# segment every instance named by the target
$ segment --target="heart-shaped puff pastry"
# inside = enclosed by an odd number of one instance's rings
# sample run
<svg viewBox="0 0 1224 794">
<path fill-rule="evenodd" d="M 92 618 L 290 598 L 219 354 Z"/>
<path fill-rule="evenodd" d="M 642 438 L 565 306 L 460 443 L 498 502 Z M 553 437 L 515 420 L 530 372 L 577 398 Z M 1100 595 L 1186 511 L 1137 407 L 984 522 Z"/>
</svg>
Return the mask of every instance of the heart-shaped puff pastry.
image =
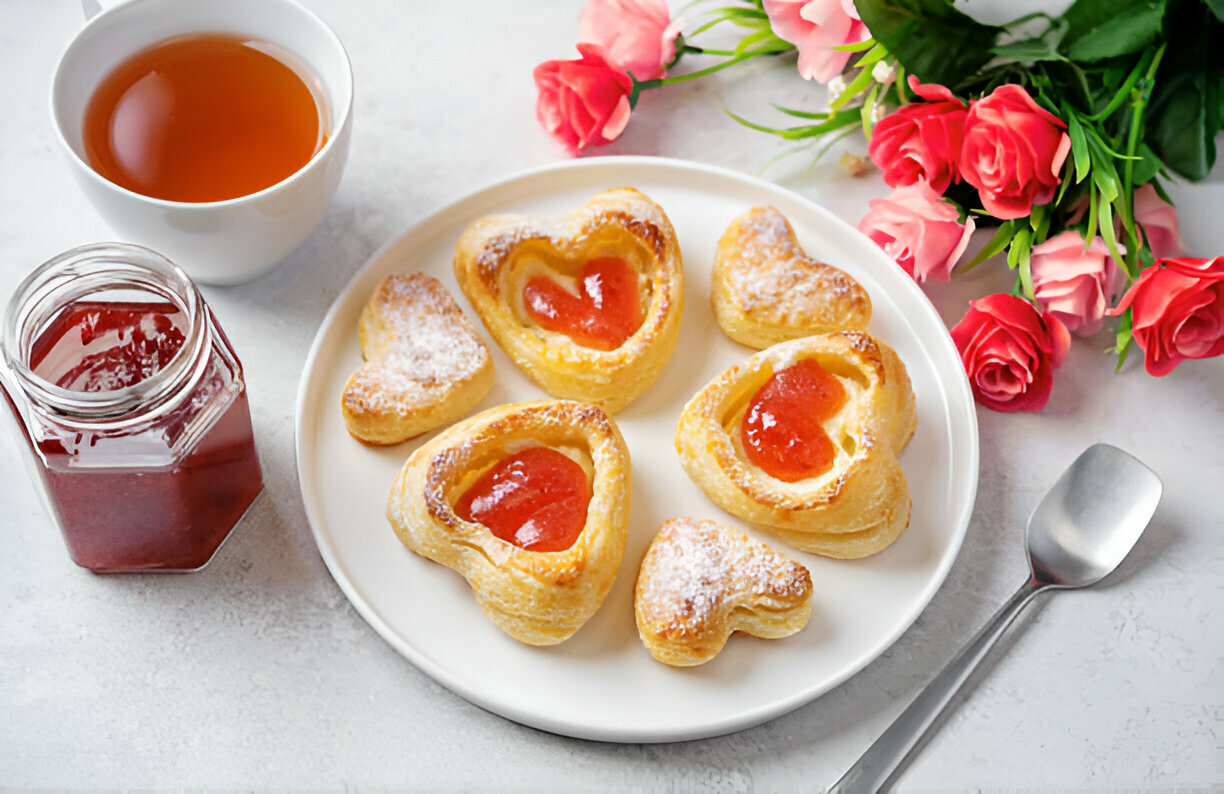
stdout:
<svg viewBox="0 0 1224 794">
<path fill-rule="evenodd" d="M 562 221 L 553 223 L 517 215 L 488 216 L 475 222 L 460 237 L 453 262 L 457 281 L 491 335 L 520 369 L 553 396 L 592 403 L 613 414 L 625 406 L 653 382 L 674 350 L 679 330 L 683 298 L 682 259 L 672 224 L 660 206 L 632 187 L 603 190 Z M 603 257 L 623 258 L 638 276 L 643 324 L 617 348 L 603 351 L 579 344 L 564 333 L 543 328 L 530 317 L 524 304 L 524 288 L 533 277 L 546 276 L 569 288 L 584 263 Z"/>
<path fill-rule="evenodd" d="M 905 366 L 890 347 L 862 331 L 846 331 L 797 339 L 772 346 L 726 371 L 693 397 L 682 412 L 675 440 L 681 463 L 693 481 L 722 509 L 771 533 L 798 549 L 836 558 L 859 558 L 878 552 L 893 542 L 908 525 L 911 501 L 897 455 L 912 435 L 917 421 L 914 392 Z M 830 470 L 816 477 L 785 483 L 748 461 L 741 440 L 740 426 L 750 401 L 772 375 L 807 357 L 842 383 L 847 399 L 838 412 L 821 423 L 836 453 Z"/>
<path fill-rule="evenodd" d="M 489 409 L 451 426 L 415 450 L 392 485 L 386 513 L 397 536 L 413 552 L 455 570 L 467 580 L 480 606 L 496 625 L 516 640 L 536 646 L 559 644 L 579 629 L 599 608 L 612 585 L 623 556 L 629 519 L 630 457 L 618 427 L 606 413 L 594 406 L 570 401 L 539 401 L 503 405 Z M 533 446 L 547 446 L 571 457 L 588 472 L 593 487 L 585 524 L 573 545 L 564 551 L 530 551 L 495 536 L 485 525 L 460 519 L 453 506 L 474 481 L 508 455 Z"/>
<path fill-rule="evenodd" d="M 368 444 L 393 445 L 460 418 L 479 402 L 493 386 L 494 372 L 489 350 L 444 286 L 437 280 L 421 273 L 390 275 L 380 284 L 364 307 L 358 323 L 359 340 L 365 363 L 348 379 L 340 402 L 346 426 L 354 437 Z"/>
<path fill-rule="evenodd" d="M 803 566 L 763 544 L 713 521 L 675 517 L 664 522 L 642 560 L 636 584 L 634 606 L 639 635 L 654 659 L 672 666 L 695 666 L 711 660 L 724 646 L 729 636 L 737 630 L 762 638 L 779 638 L 794 634 L 805 626 L 812 612 L 810 572 Z"/>
<path fill-rule="evenodd" d="M 731 222 L 717 244 L 712 275 L 712 303 L 717 321 L 726 334 L 740 343 L 758 350 L 789 339 L 844 329 L 866 329 L 873 311 L 868 293 L 858 282 L 837 267 L 814 260 L 804 253 L 787 218 L 774 207 L 755 207 Z"/>
</svg>

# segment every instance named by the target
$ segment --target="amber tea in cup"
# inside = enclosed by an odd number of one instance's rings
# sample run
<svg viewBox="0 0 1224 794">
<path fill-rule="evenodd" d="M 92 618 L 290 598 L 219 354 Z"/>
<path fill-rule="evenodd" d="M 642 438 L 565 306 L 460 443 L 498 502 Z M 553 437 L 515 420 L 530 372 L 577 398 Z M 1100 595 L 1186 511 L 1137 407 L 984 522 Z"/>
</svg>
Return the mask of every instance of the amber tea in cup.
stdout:
<svg viewBox="0 0 1224 794">
<path fill-rule="evenodd" d="M 200 284 L 228 285 L 246 282 L 272 270 L 306 239 L 324 217 L 342 177 L 351 140 L 353 75 L 343 44 L 322 19 L 292 0 L 99 0 L 108 7 L 91 17 L 63 51 L 54 75 L 50 99 L 54 127 L 72 173 L 82 192 L 119 238 L 164 254 Z M 185 87 L 198 92 L 204 99 L 188 98 Z M 91 102 L 97 115 L 85 121 Z M 201 58 L 174 59 L 194 53 Z"/>
<path fill-rule="evenodd" d="M 83 143 L 89 165 L 101 176 L 131 191 L 154 198 L 180 202 L 216 202 L 253 194 L 284 180 L 305 166 L 328 140 L 323 111 L 307 79 L 276 55 L 275 47 L 250 37 L 221 33 L 192 33 L 169 38 L 136 52 L 118 64 L 100 83 L 86 106 L 83 122 Z"/>
</svg>

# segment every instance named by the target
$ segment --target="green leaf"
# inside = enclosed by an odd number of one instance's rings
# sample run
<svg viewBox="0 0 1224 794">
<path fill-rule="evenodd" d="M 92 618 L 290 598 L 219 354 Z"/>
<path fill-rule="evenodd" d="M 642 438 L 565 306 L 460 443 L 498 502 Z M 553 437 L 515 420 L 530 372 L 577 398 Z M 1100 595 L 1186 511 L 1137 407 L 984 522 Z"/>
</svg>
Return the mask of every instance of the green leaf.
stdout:
<svg viewBox="0 0 1224 794">
<path fill-rule="evenodd" d="M 1031 238 L 1031 231 L 1027 228 L 1022 227 L 1016 231 L 1008 251 L 1007 261 L 1009 268 L 1016 269 L 1023 251 L 1028 248 Z"/>
<path fill-rule="evenodd" d="M 1115 339 L 1115 346 L 1113 350 L 1118 356 L 1116 371 L 1121 370 L 1126 359 L 1130 344 L 1133 338 L 1132 334 L 1133 322 L 1132 311 L 1128 308 L 1121 316 Z"/>
<path fill-rule="evenodd" d="M 1141 142 L 1138 146 L 1136 153 L 1141 159 L 1135 163 L 1132 173 L 1132 183 L 1136 186 L 1141 185 L 1154 179 L 1163 167 L 1163 163 L 1146 143 Z"/>
<path fill-rule="evenodd" d="M 1120 186 L 1115 173 L 1110 172 L 1098 162 L 1093 172 L 1093 182 L 1099 191 L 1101 204 L 1108 204 L 1114 201 L 1119 195 Z"/>
<path fill-rule="evenodd" d="M 1098 112 L 1087 118 L 1091 121 L 1097 121 L 1108 117 L 1132 99 L 1132 91 L 1139 78 L 1148 70 L 1155 55 L 1156 50 L 1148 50 L 1140 57 L 1128 71 L 1113 67 L 1105 69 L 1102 73 L 1102 85 L 1107 87 L 1121 84 L 1108 104 Z"/>
<path fill-rule="evenodd" d="M 1215 162 L 1216 151 L 1214 138 L 1220 127 L 1222 83 L 1224 79 L 1224 63 L 1220 57 L 1219 42 L 1224 39 L 1224 25 L 1206 5 L 1197 0 L 1172 7 L 1166 23 L 1168 35 L 1176 45 L 1168 47 L 1156 75 L 1150 103 L 1145 112 L 1145 140 L 1167 167 L 1194 182 L 1205 177 Z"/>
<path fill-rule="evenodd" d="M 1048 214 L 1046 206 L 1043 205 L 1033 206 L 1029 219 L 1030 226 L 1035 233 L 1038 230 Z"/>
<path fill-rule="evenodd" d="M 722 7 L 709 12 L 706 22 L 687 35 L 689 39 L 714 27 L 723 22 L 729 21 L 736 25 L 756 28 L 763 26 L 768 29 L 768 15 L 760 8 Z"/>
<path fill-rule="evenodd" d="M 954 8 L 949 0 L 855 0 L 855 6 L 862 20 L 877 42 L 895 56 L 908 72 L 917 76 L 922 82 L 948 84 L 959 82 L 965 75 L 975 73 L 991 59 L 991 49 L 1003 28 L 980 23 Z"/>
<path fill-rule="evenodd" d="M 1066 61 L 1065 57 L 1050 45 L 1044 38 L 1036 37 L 994 46 L 990 51 L 993 55 L 1023 63 L 1032 63 L 1042 61 Z"/>
<path fill-rule="evenodd" d="M 1138 52 L 1152 42 L 1160 34 L 1167 0 L 1076 0 L 1063 15 L 1068 27 L 1059 48 L 1072 60 L 1082 62 L 1098 61 Z"/>
<path fill-rule="evenodd" d="M 863 133 L 866 141 L 870 143 L 872 136 L 872 132 L 874 123 L 872 118 L 881 86 L 877 83 L 870 91 L 861 108 L 861 113 Z"/>
<path fill-rule="evenodd" d="M 775 109 L 787 115 L 794 117 L 803 119 L 824 121 L 830 118 L 832 114 L 828 111 L 805 111 L 789 108 L 775 104 L 772 105 Z"/>
<path fill-rule="evenodd" d="M 1086 240 L 1090 241 L 1097 235 L 1098 213 L 1098 208 L 1099 204 L 1097 191 L 1090 182 L 1089 184 L 1089 199 L 1090 203 L 1089 210 L 1086 216 L 1088 221 L 1086 230 L 1083 235 Z"/>
<path fill-rule="evenodd" d="M 961 268 L 961 272 L 966 272 L 1001 252 L 1009 245 L 1012 240 L 1015 222 L 1010 220 L 1002 223 L 983 249 L 968 263 Z"/>
<path fill-rule="evenodd" d="M 763 43 L 768 47 L 772 48 L 777 45 L 786 43 L 776 37 L 771 30 L 766 29 L 757 31 L 744 37 L 736 46 L 734 52 L 739 55 L 754 46 Z"/>
<path fill-rule="evenodd" d="M 1034 228 L 1034 241 L 1038 243 L 1045 241 L 1047 238 L 1052 219 L 1052 212 L 1043 212 L 1039 222 Z M 1046 209 L 1044 206 L 1036 209 Z"/>
<path fill-rule="evenodd" d="M 1023 295 L 1031 301 L 1034 297 L 1034 291 L 1031 272 L 1031 231 L 1027 228 L 1021 228 L 1015 235 L 1007 257 L 1009 268 L 1018 269 L 1018 275 Z"/>
<path fill-rule="evenodd" d="M 1060 179 L 1061 184 L 1053 203 L 1056 206 L 1061 206 L 1065 195 L 1072 183 L 1071 172 L 1073 165 L 1069 160 L 1065 165 L 1065 175 Z"/>
<path fill-rule="evenodd" d="M 1098 134 L 1092 132 L 1087 136 L 1088 140 L 1091 163 L 1091 173 L 1092 181 L 1100 194 L 1101 204 L 1108 204 L 1114 201 L 1121 193 L 1121 181 L 1113 161 L 1120 156 L 1110 150 Z"/>
<path fill-rule="evenodd" d="M 1220 22 L 1224 22 L 1224 0 L 1205 0 L 1205 3 L 1210 10 Z"/>
<path fill-rule="evenodd" d="M 771 128 L 748 120 L 728 110 L 723 109 L 733 120 L 751 129 L 775 135 L 785 140 L 793 140 L 820 136 L 848 126 L 862 123 L 859 108 L 852 108 L 832 114 L 828 120 L 820 124 L 785 128 Z"/>
<path fill-rule="evenodd" d="M 868 86 L 873 84 L 874 80 L 872 71 L 868 66 L 859 71 L 858 75 L 847 84 L 845 88 L 829 105 L 832 110 L 840 110 L 848 103 L 866 90 Z"/>
<path fill-rule="evenodd" d="M 1099 231 L 1113 259 L 1124 272 L 1128 272 L 1128 268 L 1118 248 L 1114 230 L 1112 207 L 1111 203 L 1103 200 L 1099 206 Z"/>
<path fill-rule="evenodd" d="M 1163 68 L 1146 115 L 1148 122 L 1146 139 L 1157 156 L 1171 169 L 1189 180 L 1197 181 L 1206 177 L 1215 161 L 1216 153 L 1214 137 L 1218 129 L 1218 82 L 1209 79 L 1204 63 L 1201 71 L 1180 71 L 1166 74 Z M 1185 53 L 1174 53 L 1172 59 L 1187 60 Z M 1205 53 L 1198 53 L 1206 61 Z"/>
<path fill-rule="evenodd" d="M 1087 141 L 1083 128 L 1076 115 L 1068 107 L 1064 106 L 1064 113 L 1068 126 L 1068 132 L 1071 144 L 1076 183 L 1082 182 L 1089 172 L 1090 161 Z"/>
<path fill-rule="evenodd" d="M 832 47 L 831 49 L 840 52 L 848 52 L 853 53 L 866 51 L 875 45 L 875 41 L 869 38 L 863 41 L 845 44 Z"/>
</svg>

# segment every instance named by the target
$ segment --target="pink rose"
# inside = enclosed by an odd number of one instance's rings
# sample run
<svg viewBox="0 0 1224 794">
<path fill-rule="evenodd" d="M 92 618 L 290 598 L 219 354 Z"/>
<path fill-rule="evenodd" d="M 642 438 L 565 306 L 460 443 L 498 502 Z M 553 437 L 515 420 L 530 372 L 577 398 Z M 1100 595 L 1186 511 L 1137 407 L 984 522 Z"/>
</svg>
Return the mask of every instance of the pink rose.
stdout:
<svg viewBox="0 0 1224 794">
<path fill-rule="evenodd" d="M 867 153 L 881 171 L 885 182 L 892 187 L 900 187 L 924 181 L 941 195 L 949 184 L 961 178 L 955 161 L 960 157 L 967 109 L 947 88 L 935 84 L 923 85 L 911 74 L 908 82 L 912 91 L 927 101 L 906 105 L 882 119 L 874 128 Z"/>
<path fill-rule="evenodd" d="M 975 398 L 986 407 L 1000 411 L 1039 410 L 1045 406 L 1052 387 L 1054 370 L 1060 366 L 1070 344 L 1070 335 L 1060 321 L 1050 313 L 1042 314 L 1028 301 L 1008 294 L 998 293 L 970 302 L 966 315 L 950 332 L 960 354 Z"/>
<path fill-rule="evenodd" d="M 984 209 L 998 219 L 1012 219 L 1029 215 L 1034 204 L 1049 203 L 1061 181 L 1059 174 L 1071 146 L 1065 123 L 1035 103 L 1023 87 L 1012 83 L 996 88 L 990 95 L 971 104 L 964 126 L 964 137 L 960 160 L 961 176 L 977 189 Z"/>
<path fill-rule="evenodd" d="M 533 73 L 538 90 L 537 117 L 541 125 L 575 155 L 588 146 L 606 144 L 619 136 L 629 121 L 631 108 L 628 97 L 632 88 L 632 80 L 627 74 L 609 65 L 601 49 L 595 45 L 579 43 L 577 47 L 582 57 L 577 60 L 554 60 L 538 64 Z"/>
<path fill-rule="evenodd" d="M 1035 302 L 1062 321 L 1069 331 L 1081 336 L 1090 336 L 1099 331 L 1111 300 L 1121 285 L 1122 275 L 1102 238 L 1098 235 L 1088 246 L 1080 231 L 1068 230 L 1032 248 L 1030 262 Z"/>
<path fill-rule="evenodd" d="M 1151 183 L 1146 183 L 1135 189 L 1133 197 L 1135 222 L 1140 226 L 1155 259 L 1163 259 L 1180 256 L 1184 253 L 1176 210 L 1161 198 Z"/>
<path fill-rule="evenodd" d="M 920 182 L 895 190 L 889 197 L 870 200 L 868 212 L 857 227 L 878 245 L 918 282 L 931 278 L 941 281 L 949 280 L 953 267 L 965 249 L 974 230 L 974 220 L 970 217 L 962 224 L 958 222 L 958 210 L 946 202 L 927 184 Z"/>
<path fill-rule="evenodd" d="M 643 81 L 662 77 L 666 67 L 675 58 L 675 41 L 680 31 L 679 22 L 673 23 L 665 0 L 589 0 L 579 17 L 579 41 L 601 46 L 609 63 Z"/>
<path fill-rule="evenodd" d="M 1208 358 L 1224 354 L 1224 256 L 1211 259 L 1178 258 L 1161 260 L 1143 271 L 1109 315 L 1120 315 L 1130 308 L 1132 312 L 1132 336 L 1145 355 L 1145 368 L 1150 375 L 1159 376 L 1167 375 L 1183 360 Z"/>
<path fill-rule="evenodd" d="M 780 38 L 798 47 L 798 70 L 803 78 L 826 84 L 845 68 L 852 53 L 833 50 L 832 47 L 863 41 L 870 35 L 866 27 L 860 20 L 851 0 L 763 0 L 763 7 L 768 17 L 771 29 Z"/>
</svg>

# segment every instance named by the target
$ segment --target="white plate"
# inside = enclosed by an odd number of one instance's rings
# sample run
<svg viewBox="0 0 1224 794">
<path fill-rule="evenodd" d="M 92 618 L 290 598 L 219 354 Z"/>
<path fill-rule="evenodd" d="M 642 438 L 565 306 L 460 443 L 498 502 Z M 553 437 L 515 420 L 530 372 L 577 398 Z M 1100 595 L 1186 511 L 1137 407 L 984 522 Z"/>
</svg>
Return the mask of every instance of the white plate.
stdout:
<svg viewBox="0 0 1224 794">
<path fill-rule="evenodd" d="M 625 742 L 673 741 L 711 736 L 752 726 L 806 703 L 863 668 L 909 627 L 939 588 L 957 553 L 970 517 L 978 476 L 977 417 L 957 353 L 940 318 L 917 286 L 870 241 L 827 211 L 778 186 L 719 169 L 665 159 L 617 157 L 574 161 L 522 173 L 477 191 L 436 213 L 384 247 L 357 273 L 326 316 L 309 356 L 298 395 L 296 439 L 300 484 L 309 521 L 327 568 L 358 611 L 386 641 L 432 678 L 476 704 L 518 722 L 574 737 Z M 534 648 L 512 641 L 483 616 L 462 577 L 403 548 L 383 515 L 389 486 L 417 441 L 387 449 L 366 448 L 348 436 L 338 406 L 344 382 L 361 361 L 355 326 L 363 303 L 390 272 L 425 271 L 445 283 L 478 327 L 479 323 L 455 283 L 451 266 L 454 242 L 470 222 L 488 213 L 512 211 L 552 218 L 564 215 L 602 188 L 635 185 L 663 206 L 677 231 L 685 263 L 685 304 L 678 348 L 661 378 L 616 418 L 632 457 L 632 517 L 625 557 L 614 587 L 599 612 L 571 639 L 553 648 Z M 772 204 L 789 217 L 808 253 L 846 269 L 869 291 L 875 308 L 870 330 L 895 348 L 908 367 L 917 397 L 918 427 L 901 460 L 914 499 L 911 526 L 893 546 L 869 559 L 847 562 L 794 553 L 813 573 L 815 607 L 808 627 L 790 638 L 769 641 L 736 634 L 714 661 L 693 669 L 673 669 L 652 660 L 637 636 L 631 602 L 637 566 L 657 527 L 669 516 L 689 515 L 739 523 L 712 505 L 682 471 L 673 446 L 674 427 L 684 403 L 710 379 L 752 352 L 728 340 L 716 325 L 709 304 L 709 270 L 716 241 L 732 219 L 754 205 Z M 498 382 L 478 409 L 513 401 L 547 397 L 490 342 Z"/>
</svg>

